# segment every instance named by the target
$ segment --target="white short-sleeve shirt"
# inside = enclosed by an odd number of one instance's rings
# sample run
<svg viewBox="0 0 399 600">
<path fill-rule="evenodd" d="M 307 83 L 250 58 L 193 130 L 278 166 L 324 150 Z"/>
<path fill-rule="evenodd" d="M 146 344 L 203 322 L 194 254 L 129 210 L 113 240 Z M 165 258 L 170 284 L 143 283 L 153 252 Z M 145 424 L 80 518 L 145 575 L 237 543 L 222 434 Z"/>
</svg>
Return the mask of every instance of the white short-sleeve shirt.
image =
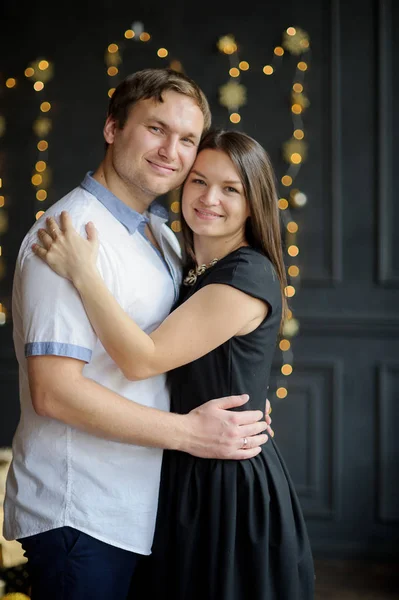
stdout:
<svg viewBox="0 0 399 600">
<path fill-rule="evenodd" d="M 87 377 L 131 400 L 163 410 L 169 410 L 169 398 L 165 375 L 160 375 L 141 381 L 129 382 L 104 349 L 91 326 L 78 293 L 69 281 L 56 275 L 48 266 L 32 253 L 31 246 L 37 239 L 36 234 L 46 215 L 58 216 L 63 209 L 68 211 L 76 228 L 84 235 L 84 225 L 91 220 L 98 230 L 100 243 L 98 266 L 106 284 L 123 308 L 145 332 L 151 332 L 166 318 L 177 296 L 181 280 L 180 247 L 175 236 L 166 223 L 167 215 L 163 207 L 154 204 L 145 215 L 138 214 L 118 199 L 88 173 L 81 185 L 52 206 L 27 234 L 21 246 L 15 271 L 13 291 L 13 327 L 14 343 L 19 366 L 21 416 L 13 442 L 13 460 L 8 474 L 5 504 L 4 535 L 6 539 L 18 539 L 62 526 L 71 526 L 109 544 L 142 554 L 150 554 L 155 524 L 162 454 L 160 449 L 143 447 L 105 440 L 83 432 L 54 419 L 40 416 L 33 409 L 29 389 L 26 357 L 36 355 L 56 355 L 76 358 L 86 362 L 83 373 Z M 165 258 L 152 246 L 143 233 L 148 220 Z"/>
</svg>

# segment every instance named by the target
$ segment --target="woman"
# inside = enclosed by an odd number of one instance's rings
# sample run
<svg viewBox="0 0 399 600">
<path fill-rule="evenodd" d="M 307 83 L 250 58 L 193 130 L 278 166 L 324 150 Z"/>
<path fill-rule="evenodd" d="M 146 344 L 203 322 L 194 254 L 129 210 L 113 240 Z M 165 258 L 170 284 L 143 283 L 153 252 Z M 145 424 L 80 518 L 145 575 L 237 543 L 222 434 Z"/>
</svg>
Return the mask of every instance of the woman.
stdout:
<svg viewBox="0 0 399 600">
<path fill-rule="evenodd" d="M 143 379 L 162 372 L 169 372 L 173 412 L 185 413 L 212 397 L 247 393 L 251 396 L 246 408 L 263 409 L 277 336 L 285 311 L 285 278 L 274 175 L 267 154 L 257 142 L 244 134 L 235 132 L 211 132 L 202 140 L 197 158 L 182 190 L 182 224 L 188 265 L 177 307 L 158 329 L 149 334 L 143 332 L 123 311 L 104 284 L 96 267 L 98 241 L 93 224 L 87 226 L 88 239 L 84 240 L 74 230 L 66 214 L 62 215 L 63 233 L 53 219 L 48 222 L 48 230 L 57 230 L 56 242 L 42 231 L 41 239 L 47 251 L 34 250 L 59 274 L 70 279 L 80 294 L 94 329 L 107 351 L 129 379 Z M 147 564 L 142 597 L 151 598 L 170 597 L 176 600 L 310 600 L 313 596 L 313 563 L 306 529 L 297 497 L 285 465 L 273 440 L 269 440 L 258 455 L 245 461 L 227 461 L 197 458 L 181 452 L 165 451 L 164 456 L 157 524 L 152 555 Z"/>
</svg>

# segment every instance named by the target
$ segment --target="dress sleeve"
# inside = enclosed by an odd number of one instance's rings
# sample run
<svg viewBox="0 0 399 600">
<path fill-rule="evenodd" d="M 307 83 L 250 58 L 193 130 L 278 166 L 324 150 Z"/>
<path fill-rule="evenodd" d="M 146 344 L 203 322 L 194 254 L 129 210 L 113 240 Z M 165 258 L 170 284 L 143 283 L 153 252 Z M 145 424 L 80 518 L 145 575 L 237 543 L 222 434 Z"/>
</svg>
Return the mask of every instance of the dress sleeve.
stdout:
<svg viewBox="0 0 399 600">
<path fill-rule="evenodd" d="M 282 303 L 280 283 L 276 272 L 270 260 L 265 256 L 251 248 L 242 248 L 238 252 L 228 256 L 219 263 L 207 274 L 205 285 L 214 284 L 224 284 L 229 285 L 247 294 L 264 301 L 269 305 L 272 314 L 276 316 L 281 314 Z"/>
</svg>

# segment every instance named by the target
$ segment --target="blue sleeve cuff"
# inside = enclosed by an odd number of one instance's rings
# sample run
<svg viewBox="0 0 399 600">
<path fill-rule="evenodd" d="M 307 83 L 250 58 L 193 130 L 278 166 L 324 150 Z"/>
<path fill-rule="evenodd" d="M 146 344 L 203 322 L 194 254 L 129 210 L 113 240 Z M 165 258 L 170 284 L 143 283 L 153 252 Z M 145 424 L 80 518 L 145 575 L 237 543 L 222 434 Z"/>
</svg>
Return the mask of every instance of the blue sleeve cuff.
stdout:
<svg viewBox="0 0 399 600">
<path fill-rule="evenodd" d="M 63 356 L 77 359 L 86 362 L 90 362 L 92 354 L 91 349 L 71 344 L 55 342 L 34 342 L 25 344 L 25 357 L 34 356 L 50 355 Z"/>
</svg>

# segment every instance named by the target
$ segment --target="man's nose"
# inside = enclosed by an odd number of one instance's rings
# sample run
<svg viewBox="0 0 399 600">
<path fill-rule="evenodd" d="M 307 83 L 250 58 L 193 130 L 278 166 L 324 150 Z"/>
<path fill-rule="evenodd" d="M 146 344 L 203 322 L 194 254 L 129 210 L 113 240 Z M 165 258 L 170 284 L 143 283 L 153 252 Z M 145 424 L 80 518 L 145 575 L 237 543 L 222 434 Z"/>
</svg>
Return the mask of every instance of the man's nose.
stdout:
<svg viewBox="0 0 399 600">
<path fill-rule="evenodd" d="M 178 139 L 174 137 L 170 136 L 164 139 L 162 144 L 159 150 L 160 155 L 164 158 L 170 162 L 172 162 L 177 159 L 178 153 Z"/>
</svg>

